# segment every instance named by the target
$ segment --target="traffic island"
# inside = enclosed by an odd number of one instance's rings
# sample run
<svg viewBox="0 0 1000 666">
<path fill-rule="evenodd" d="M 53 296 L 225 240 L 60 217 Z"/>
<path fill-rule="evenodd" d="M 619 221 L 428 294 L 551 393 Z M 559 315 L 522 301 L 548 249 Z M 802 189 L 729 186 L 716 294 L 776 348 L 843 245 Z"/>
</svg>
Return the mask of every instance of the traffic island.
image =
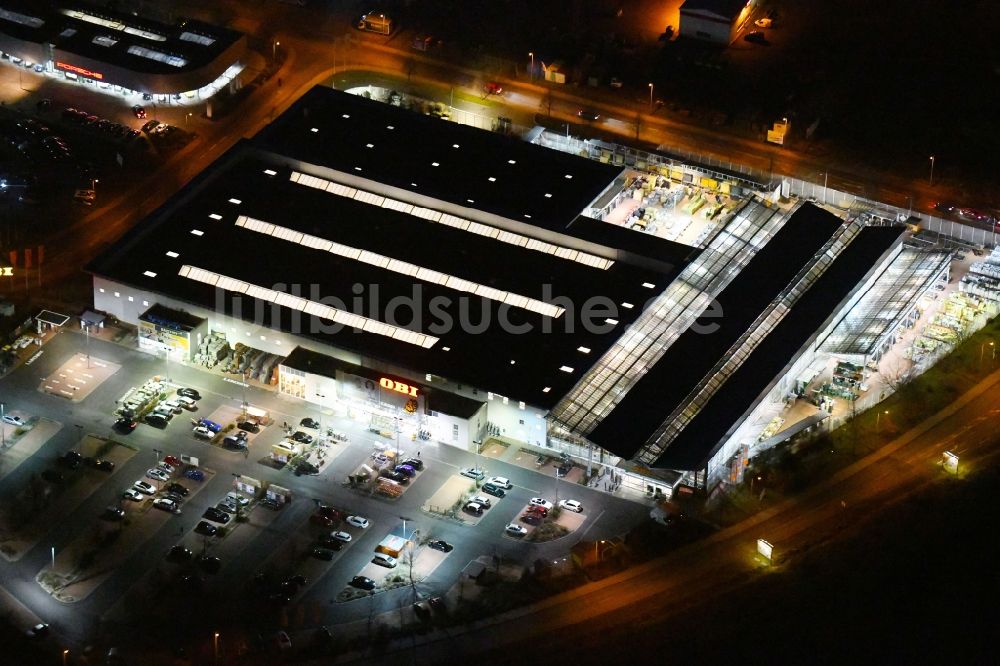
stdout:
<svg viewBox="0 0 1000 666">
<path fill-rule="evenodd" d="M 5 426 L 3 446 L 0 459 L 0 480 L 15 470 L 26 460 L 31 457 L 54 435 L 61 429 L 62 424 L 48 419 L 34 417 L 27 420 L 22 427 Z"/>
<path fill-rule="evenodd" d="M 459 474 L 455 474 L 446 480 L 421 508 L 424 512 L 436 517 L 452 519 L 467 525 L 476 525 L 488 511 L 484 511 L 482 516 L 474 516 L 464 513 L 462 509 L 466 502 L 466 498 L 479 492 L 478 484 L 472 479 Z"/>
<path fill-rule="evenodd" d="M 528 535 L 527 540 L 536 543 L 551 541 L 568 535 L 579 528 L 585 521 L 586 517 L 583 513 L 578 513 L 564 510 L 556 506 L 537 528 Z"/>
</svg>

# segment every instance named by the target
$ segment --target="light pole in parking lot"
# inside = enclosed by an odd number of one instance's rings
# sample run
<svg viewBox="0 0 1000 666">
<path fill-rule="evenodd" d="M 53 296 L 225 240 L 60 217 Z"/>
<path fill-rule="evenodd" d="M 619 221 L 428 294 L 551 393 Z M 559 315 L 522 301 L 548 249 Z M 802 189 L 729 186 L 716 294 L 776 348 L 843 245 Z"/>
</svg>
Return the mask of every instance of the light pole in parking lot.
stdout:
<svg viewBox="0 0 1000 666">
<path fill-rule="evenodd" d="M 5 406 L 5 402 L 0 402 L 0 449 L 6 448 L 5 429 L 5 422 L 3 421 Z"/>
<path fill-rule="evenodd" d="M 529 80 L 532 81 L 534 80 L 534 71 L 535 67 L 534 62 L 534 52 L 529 52 L 530 61 Z"/>
<path fill-rule="evenodd" d="M 653 100 L 654 92 L 654 85 L 651 81 L 648 85 L 650 97 L 649 106 L 650 104 L 650 112 L 653 113 L 654 104 Z"/>
<path fill-rule="evenodd" d="M 219 643 L 219 639 L 220 635 L 219 632 L 214 632 L 213 641 L 214 664 L 218 665 L 219 651 L 218 647 Z"/>
<path fill-rule="evenodd" d="M 160 459 L 160 455 L 163 454 L 163 451 L 159 449 L 153 448 L 152 450 L 156 456 L 156 463 L 158 464 Z"/>
<path fill-rule="evenodd" d="M 933 180 L 934 170 L 935 158 L 932 154 L 929 158 L 930 164 L 930 170 L 929 185 L 933 187 Z"/>
</svg>

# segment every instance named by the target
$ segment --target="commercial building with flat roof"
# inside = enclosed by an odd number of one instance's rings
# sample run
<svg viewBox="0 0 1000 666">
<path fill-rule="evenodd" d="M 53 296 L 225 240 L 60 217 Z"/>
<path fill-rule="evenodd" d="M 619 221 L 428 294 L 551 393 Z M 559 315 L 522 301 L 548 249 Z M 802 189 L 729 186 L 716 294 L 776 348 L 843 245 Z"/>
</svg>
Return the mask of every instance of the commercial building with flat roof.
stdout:
<svg viewBox="0 0 1000 666">
<path fill-rule="evenodd" d="M 681 481 L 703 486 L 726 474 L 727 463 L 764 429 L 760 418 L 790 393 L 788 378 L 816 361 L 819 345 L 899 257 L 903 228 L 846 220 L 809 203 L 781 204 L 754 194 L 728 212 L 698 248 L 593 219 L 585 214 L 615 199 L 622 169 L 317 86 L 254 139 L 241 142 L 91 264 L 96 308 L 128 322 L 148 321 L 151 307 L 188 312 L 193 344 L 159 351 L 196 363 L 220 340 L 279 356 L 278 391 L 360 418 L 370 418 L 376 431 L 402 427 L 472 451 L 494 430 L 537 450 L 566 450 L 580 462 L 614 461 L 632 486 L 668 494 Z"/>
<path fill-rule="evenodd" d="M 36 64 L 53 74 L 153 95 L 190 94 L 204 99 L 218 90 L 220 79 L 232 78 L 233 70 L 240 68 L 247 51 L 246 37 L 240 32 L 194 20 L 169 25 L 81 1 L 55 2 L 40 2 L 28 0 L 0 0 L 0 51 L 5 59 L 21 66 Z"/>
</svg>

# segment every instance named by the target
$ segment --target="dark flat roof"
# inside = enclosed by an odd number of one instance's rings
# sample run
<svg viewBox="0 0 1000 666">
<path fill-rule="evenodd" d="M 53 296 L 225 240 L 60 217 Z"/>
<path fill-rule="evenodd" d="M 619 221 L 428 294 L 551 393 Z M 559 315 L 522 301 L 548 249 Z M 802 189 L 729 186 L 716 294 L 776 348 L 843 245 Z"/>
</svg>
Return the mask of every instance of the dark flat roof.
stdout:
<svg viewBox="0 0 1000 666">
<path fill-rule="evenodd" d="M 292 158 L 349 173 L 462 206 L 495 214 L 523 223 L 561 232 L 622 173 L 620 168 L 532 144 L 514 138 L 412 112 L 354 95 L 318 86 L 301 97 L 283 115 L 259 133 L 256 140 L 261 147 Z"/>
<path fill-rule="evenodd" d="M 242 309 L 229 292 L 217 303 L 214 286 L 177 275 L 182 266 L 189 265 L 270 289 L 298 294 L 310 300 L 337 299 L 350 312 L 391 324 L 387 311 L 395 300 L 420 296 L 414 310 L 398 309 L 399 325 L 440 338 L 429 350 L 382 335 L 350 329 L 327 332 L 314 329 L 311 316 L 267 302 L 257 322 L 289 333 L 300 329 L 304 336 L 404 368 L 427 372 L 545 408 L 553 406 L 638 315 L 651 292 L 643 283 L 664 287 L 684 266 L 679 264 L 668 274 L 617 261 L 608 271 L 292 182 L 280 157 L 263 154 L 242 142 L 200 175 L 153 217 L 141 223 L 88 267 L 93 274 L 253 322 L 257 300 L 241 294 Z M 566 313 L 556 319 L 421 279 L 236 225 L 241 215 L 518 295 L 567 307 Z M 583 306 L 594 297 L 605 297 L 609 304 L 631 303 L 633 308 L 616 307 L 617 322 L 600 330 L 586 330 L 579 324 Z M 434 303 L 451 302 L 443 309 L 457 324 L 434 327 L 443 320 Z M 506 330 L 497 324 L 501 316 L 529 332 Z M 360 299 L 354 285 L 361 285 L 364 297 Z M 470 326 L 457 325 L 463 316 Z M 377 304 L 370 298 L 377 289 Z"/>
<path fill-rule="evenodd" d="M 338 370 L 343 372 L 377 380 L 386 374 L 333 357 L 297 346 L 281 363 L 282 365 L 313 374 L 317 374 L 334 379 Z M 428 409 L 464 419 L 471 418 L 482 406 L 484 402 L 449 392 L 425 386 L 421 384 L 416 384 L 424 398 L 424 407 Z M 413 380 L 407 380 L 413 386 Z"/>
<path fill-rule="evenodd" d="M 636 256 L 653 261 L 647 265 L 654 265 L 659 261 L 668 266 L 685 265 L 695 260 L 700 253 L 700 249 L 672 241 L 647 233 L 640 233 L 615 224 L 608 223 L 584 216 L 578 216 L 568 228 L 568 232 L 577 238 L 620 250 L 628 260 L 637 263 L 645 263 Z"/>
<path fill-rule="evenodd" d="M 687 470 L 700 468 L 710 459 L 747 414 L 795 359 L 790 355 L 801 349 L 861 283 L 883 253 L 887 251 L 906 229 L 901 227 L 867 227 L 862 231 L 803 296 L 772 332 L 763 340 L 658 459 L 656 466 Z"/>
<path fill-rule="evenodd" d="M 103 62 L 119 65 L 131 71 L 162 74 L 174 74 L 199 68 L 211 62 L 243 36 L 240 32 L 190 19 L 180 24 L 166 24 L 84 2 L 40 2 L 36 0 L 0 0 L 0 8 L 43 21 L 38 27 L 0 17 L 0 32 L 23 40 L 40 44 L 53 44 L 58 49 Z M 157 35 L 164 39 L 150 39 L 118 29 L 66 15 L 63 10 L 78 11 L 93 17 Z M 130 46 L 138 46 L 183 58 L 188 63 L 179 67 L 143 56 L 127 53 Z M 94 38 L 110 37 L 117 42 L 107 46 L 95 43 Z M 193 42 L 191 36 L 196 36 L 212 43 Z"/>
<path fill-rule="evenodd" d="M 588 439 L 623 457 L 632 457 L 662 423 L 665 417 L 675 409 L 776 297 L 786 288 L 795 276 L 831 237 L 843 221 L 829 213 L 806 202 L 796 210 L 773 237 L 717 297 L 717 307 L 708 309 L 722 316 L 701 317 L 670 346 L 658 362 L 642 377 L 608 416 L 588 435 Z"/>
</svg>

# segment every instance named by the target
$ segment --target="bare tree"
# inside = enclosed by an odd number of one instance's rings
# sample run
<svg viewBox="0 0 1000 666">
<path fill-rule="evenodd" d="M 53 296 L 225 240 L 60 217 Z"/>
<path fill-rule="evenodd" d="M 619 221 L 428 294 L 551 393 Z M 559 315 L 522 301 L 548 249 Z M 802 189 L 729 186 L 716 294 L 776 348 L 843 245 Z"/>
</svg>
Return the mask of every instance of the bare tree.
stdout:
<svg viewBox="0 0 1000 666">
<path fill-rule="evenodd" d="M 884 364 L 884 367 L 880 368 L 879 372 L 884 382 L 894 393 L 912 380 L 912 365 L 909 361 L 898 359 Z"/>
</svg>

